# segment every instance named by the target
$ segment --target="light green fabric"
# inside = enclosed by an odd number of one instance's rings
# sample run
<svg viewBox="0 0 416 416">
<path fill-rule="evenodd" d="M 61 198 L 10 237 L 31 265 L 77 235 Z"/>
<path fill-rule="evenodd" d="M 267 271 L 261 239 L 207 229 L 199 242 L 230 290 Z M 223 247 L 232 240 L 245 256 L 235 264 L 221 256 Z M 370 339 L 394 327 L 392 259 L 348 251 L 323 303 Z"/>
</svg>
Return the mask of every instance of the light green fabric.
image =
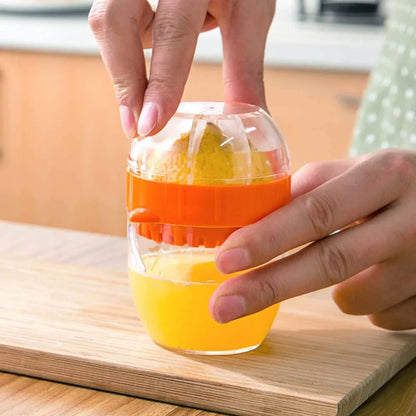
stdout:
<svg viewBox="0 0 416 416">
<path fill-rule="evenodd" d="M 397 147 L 416 149 L 416 0 L 396 0 L 395 9 L 389 20 L 384 46 L 370 78 L 369 84 L 359 113 L 356 126 L 354 131 L 351 155 L 363 154 L 380 148 Z"/>
</svg>

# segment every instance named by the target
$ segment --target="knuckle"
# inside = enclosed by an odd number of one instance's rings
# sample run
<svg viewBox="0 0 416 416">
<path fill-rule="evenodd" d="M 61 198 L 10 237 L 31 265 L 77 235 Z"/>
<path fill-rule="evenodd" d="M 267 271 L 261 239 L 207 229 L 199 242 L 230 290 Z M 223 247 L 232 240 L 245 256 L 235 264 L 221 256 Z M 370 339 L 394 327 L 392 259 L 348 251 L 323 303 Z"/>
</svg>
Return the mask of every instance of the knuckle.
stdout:
<svg viewBox="0 0 416 416">
<path fill-rule="evenodd" d="M 327 241 L 317 244 L 318 250 L 318 255 L 317 257 L 321 274 L 325 281 L 326 285 L 331 286 L 345 280 L 345 278 L 349 276 L 352 263 L 352 257 L 348 250 L 344 247 L 340 247 L 333 244 L 328 244 Z"/>
<path fill-rule="evenodd" d="M 88 17 L 88 21 L 90 26 L 92 30 L 95 34 L 103 32 L 107 26 L 109 19 L 109 10 L 107 2 L 104 0 L 95 0 L 90 10 Z"/>
<path fill-rule="evenodd" d="M 114 80 L 114 87 L 116 98 L 117 101 L 119 105 L 128 105 L 130 96 L 129 93 L 129 88 L 124 81 L 122 81 Z"/>
<path fill-rule="evenodd" d="M 170 97 L 170 99 L 181 95 L 181 88 L 177 80 L 167 73 L 164 75 L 152 75 L 149 80 L 146 93 L 148 97 L 152 97 L 153 95 L 157 96 L 161 94 L 165 94 Z"/>
<path fill-rule="evenodd" d="M 393 149 L 388 149 L 380 153 L 381 160 L 381 168 L 384 174 L 382 177 L 384 181 L 386 177 L 392 179 L 399 187 L 407 186 L 415 180 L 416 174 L 416 162 L 414 156 L 407 152 Z"/>
<path fill-rule="evenodd" d="M 152 75 L 150 79 L 149 78 L 148 90 L 160 91 L 164 91 L 169 89 L 169 81 L 168 77 L 164 76 L 156 75 L 158 76 Z"/>
<path fill-rule="evenodd" d="M 159 17 L 155 22 L 153 29 L 153 35 L 155 42 L 173 43 L 177 43 L 191 36 L 197 38 L 198 33 L 187 16 L 181 15 L 174 11 L 170 11 Z"/>
<path fill-rule="evenodd" d="M 137 23 L 134 17 L 124 15 L 125 11 L 114 1 L 108 0 L 95 0 L 90 10 L 88 17 L 88 21 L 92 31 L 97 36 L 105 36 L 110 31 L 118 31 L 127 26 L 136 27 Z"/>
<path fill-rule="evenodd" d="M 279 301 L 279 297 L 280 291 L 277 286 L 277 281 L 275 281 L 271 282 L 268 278 L 263 279 L 259 280 L 260 288 L 260 292 L 262 297 L 261 301 L 262 305 L 265 305 L 265 307 L 270 306 L 278 302 Z"/>
<path fill-rule="evenodd" d="M 268 232 L 266 235 L 258 237 L 259 241 L 258 242 L 258 246 L 261 247 L 265 245 L 267 252 L 274 252 L 278 251 L 279 245 L 281 243 L 280 239 L 281 240 L 275 232 Z M 267 244 L 264 244 L 264 240 L 265 242 Z M 265 238 L 265 240 L 262 239 Z"/>
<path fill-rule="evenodd" d="M 317 196 L 311 194 L 304 199 L 305 211 L 315 232 L 317 235 L 318 239 L 324 237 L 333 231 L 335 212 L 335 204 L 333 200 L 331 200 L 329 196 L 321 195 Z"/>
</svg>

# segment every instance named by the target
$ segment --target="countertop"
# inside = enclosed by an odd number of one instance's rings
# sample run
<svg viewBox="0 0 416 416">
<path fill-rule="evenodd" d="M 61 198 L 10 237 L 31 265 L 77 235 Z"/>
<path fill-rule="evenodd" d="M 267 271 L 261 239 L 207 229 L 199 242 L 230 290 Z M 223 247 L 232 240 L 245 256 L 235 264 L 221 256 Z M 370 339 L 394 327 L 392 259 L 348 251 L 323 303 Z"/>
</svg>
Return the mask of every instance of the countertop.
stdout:
<svg viewBox="0 0 416 416">
<path fill-rule="evenodd" d="M 384 26 L 373 26 L 309 22 L 300 22 L 297 17 L 296 2 L 292 0 L 280 0 L 270 31 L 266 49 L 265 62 L 267 66 L 363 71 L 369 71 L 375 63 L 383 41 L 385 30 Z M 0 13 L 0 49 L 60 53 L 99 55 L 99 49 L 87 23 L 87 10 L 83 12 L 73 13 Z M 200 35 L 195 56 L 196 62 L 220 63 L 222 58 L 221 38 L 217 29 Z"/>
<path fill-rule="evenodd" d="M 120 395 L 12 374 L 0 373 L 0 415 L 6 416 L 25 415 L 39 416 L 49 414 L 103 414 L 110 415 L 153 414 L 163 416 L 173 415 L 182 416 L 215 416 L 215 413 Z M 35 257 L 50 261 L 96 267 L 106 270 L 126 272 L 126 242 L 125 238 L 36 226 L 0 221 L 0 256 L 12 255 Z M 413 416 L 416 411 L 416 363 L 414 359 L 409 365 L 395 376 L 353 413 L 353 416 Z"/>
</svg>

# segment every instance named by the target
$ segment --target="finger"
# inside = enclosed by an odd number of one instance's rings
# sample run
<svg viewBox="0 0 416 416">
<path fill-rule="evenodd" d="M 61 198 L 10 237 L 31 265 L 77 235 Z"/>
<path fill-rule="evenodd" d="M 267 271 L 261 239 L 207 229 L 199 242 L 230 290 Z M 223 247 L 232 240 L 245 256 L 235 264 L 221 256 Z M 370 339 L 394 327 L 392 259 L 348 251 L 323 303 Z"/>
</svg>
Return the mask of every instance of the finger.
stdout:
<svg viewBox="0 0 416 416">
<path fill-rule="evenodd" d="M 373 266 L 342 282 L 334 287 L 333 294 L 333 298 L 341 310 L 346 313 L 356 315 L 367 315 L 380 312 L 402 302 L 411 296 L 416 295 L 416 256 L 415 249 L 411 249 L 395 258 Z"/>
<path fill-rule="evenodd" d="M 258 222 L 238 230 L 231 235 L 220 248 L 217 253 L 216 263 L 219 270 L 224 273 L 229 273 L 247 269 L 264 263 L 289 250 L 315 240 L 320 239 L 338 230 L 355 221 L 366 217 L 396 200 L 407 186 L 400 171 L 394 172 L 395 153 L 389 158 L 377 157 L 357 165 L 308 193 L 297 198 L 285 206 L 275 211 Z"/>
<path fill-rule="evenodd" d="M 333 235 L 310 245 L 295 254 L 225 281 L 213 294 L 210 306 L 213 317 L 220 322 L 226 322 L 244 315 L 251 314 L 283 300 L 339 283 L 376 263 L 382 262 L 416 243 L 415 238 L 411 230 L 407 231 L 403 213 L 387 210 L 369 221 Z M 240 309 L 236 308 L 236 298 L 238 305 Z"/>
<path fill-rule="evenodd" d="M 324 183 L 341 174 L 357 163 L 356 159 L 349 158 L 351 159 L 344 159 L 309 163 L 301 168 L 293 174 L 291 182 L 291 192 L 293 200 L 299 196 L 311 191 Z"/>
<path fill-rule="evenodd" d="M 395 330 L 399 330 L 416 329 L 416 295 L 399 304 L 385 310 L 369 316 L 370 321 L 375 325 L 386 329 Z"/>
<path fill-rule="evenodd" d="M 221 12 L 213 11 L 218 14 L 217 18 L 223 41 L 223 76 L 225 97 L 227 102 L 243 102 L 253 104 L 266 109 L 266 105 L 263 79 L 264 53 L 268 31 L 274 15 L 275 7 L 275 0 L 244 0 L 246 1 L 230 2 L 229 8 L 224 8 Z"/>
<path fill-rule="evenodd" d="M 140 35 L 144 35 L 152 20 L 153 13 L 147 1 L 111 0 L 95 0 L 89 15 L 89 22 L 100 48 L 103 60 L 114 86 L 117 100 L 120 107 L 120 114 L 123 128 L 127 137 L 131 138 L 135 136 L 138 117 L 147 83 L 146 71 Z"/>
<path fill-rule="evenodd" d="M 218 27 L 217 19 L 208 12 L 205 17 L 205 19 L 202 27 L 201 32 L 204 32 L 209 31 Z"/>
<path fill-rule="evenodd" d="M 154 134 L 163 127 L 176 110 L 181 98 L 191 65 L 196 45 L 197 39 L 203 25 L 206 16 L 208 0 L 201 0 L 190 6 L 188 0 L 160 0 L 153 26 L 153 45 L 149 81 L 145 94 L 144 104 L 138 123 L 138 133 L 143 136 Z"/>
</svg>

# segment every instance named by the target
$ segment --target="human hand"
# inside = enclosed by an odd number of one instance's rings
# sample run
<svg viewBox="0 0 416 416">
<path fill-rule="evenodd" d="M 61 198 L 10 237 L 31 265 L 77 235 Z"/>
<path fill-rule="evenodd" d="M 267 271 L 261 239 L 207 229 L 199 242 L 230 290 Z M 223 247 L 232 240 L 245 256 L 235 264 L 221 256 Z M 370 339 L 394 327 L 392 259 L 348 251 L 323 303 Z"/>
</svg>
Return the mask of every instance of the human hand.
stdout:
<svg viewBox="0 0 416 416">
<path fill-rule="evenodd" d="M 103 60 L 113 82 L 118 103 L 120 107 L 120 115 L 123 128 L 127 137 L 132 139 L 137 133 L 142 136 L 154 134 L 162 128 L 174 113 L 181 99 L 183 91 L 190 69 L 199 33 L 219 26 L 223 41 L 223 76 L 225 100 L 243 102 L 266 107 L 263 83 L 263 61 L 265 44 L 268 30 L 274 14 L 275 0 L 198 0 L 190 5 L 189 0 L 160 0 L 155 13 L 146 0 L 95 0 L 89 15 L 89 21 L 100 48 Z M 153 47 L 149 78 L 147 78 L 143 48 Z"/>
<path fill-rule="evenodd" d="M 333 298 L 342 311 L 350 314 L 365 315 L 377 326 L 395 330 L 416 328 L 416 151 L 392 150 L 380 151 L 356 158 L 309 164 L 293 175 L 293 201 L 255 223 L 238 230 L 229 237 L 219 250 L 216 261 L 218 269 L 225 274 L 263 265 L 258 268 L 229 279 L 218 288 L 210 300 L 211 315 L 219 322 L 227 322 L 238 317 L 256 312 L 277 302 L 325 287 L 334 285 Z M 291 256 L 272 261 L 275 257 L 307 243 L 311 243 Z"/>
</svg>

